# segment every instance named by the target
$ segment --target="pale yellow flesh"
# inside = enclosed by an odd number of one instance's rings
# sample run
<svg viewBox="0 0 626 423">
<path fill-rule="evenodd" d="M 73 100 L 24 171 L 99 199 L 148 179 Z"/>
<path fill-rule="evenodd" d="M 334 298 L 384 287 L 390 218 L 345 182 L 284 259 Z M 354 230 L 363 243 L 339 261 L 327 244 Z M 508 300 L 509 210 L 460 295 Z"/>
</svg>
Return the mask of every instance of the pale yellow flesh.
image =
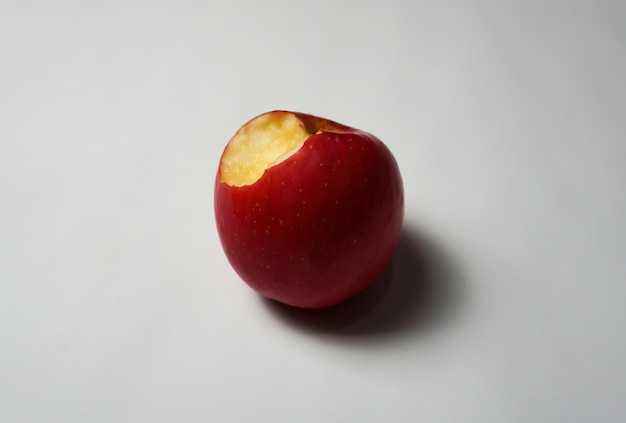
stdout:
<svg viewBox="0 0 626 423">
<path fill-rule="evenodd" d="M 238 187 L 252 184 L 261 178 L 265 170 L 281 162 L 299 150 L 310 135 L 303 124 L 295 115 L 285 112 L 276 112 L 262 115 L 254 119 L 241 128 L 228 144 L 221 161 L 221 181 L 229 185 Z"/>
</svg>

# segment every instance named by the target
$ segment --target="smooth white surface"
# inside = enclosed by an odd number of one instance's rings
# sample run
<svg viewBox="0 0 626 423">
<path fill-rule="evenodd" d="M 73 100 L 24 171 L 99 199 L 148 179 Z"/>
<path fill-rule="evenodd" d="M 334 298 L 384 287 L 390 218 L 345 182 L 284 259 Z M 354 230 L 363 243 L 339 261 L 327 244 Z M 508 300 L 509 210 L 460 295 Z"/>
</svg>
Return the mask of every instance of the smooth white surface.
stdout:
<svg viewBox="0 0 626 423">
<path fill-rule="evenodd" d="M 503 1 L 319 2 L 118 1 L 4 2 L 0 7 L 0 419 L 4 422 L 555 422 L 626 422 L 626 188 L 626 9 L 620 1 Z M 399 161 L 406 188 L 406 232 L 383 297 L 370 293 L 368 306 L 306 319 L 260 300 L 234 275 L 221 250 L 213 221 L 212 184 L 221 150 L 238 127 L 254 115 L 279 107 L 321 115 L 374 133 L 386 142 Z M 427 265 L 435 269 L 435 295 L 428 298 L 424 313 L 411 285 L 416 232 L 426 240 Z"/>
</svg>

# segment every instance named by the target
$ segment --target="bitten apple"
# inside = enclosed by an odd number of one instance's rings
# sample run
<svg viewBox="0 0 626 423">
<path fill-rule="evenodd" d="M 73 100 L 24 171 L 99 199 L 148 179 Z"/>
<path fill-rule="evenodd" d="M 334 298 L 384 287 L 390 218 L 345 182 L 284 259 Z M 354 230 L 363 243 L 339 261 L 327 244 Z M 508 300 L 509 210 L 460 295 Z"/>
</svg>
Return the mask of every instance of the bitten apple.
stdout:
<svg viewBox="0 0 626 423">
<path fill-rule="evenodd" d="M 261 295 L 289 305 L 304 308 L 324 308 L 345 300 L 368 286 L 390 261 L 399 238 L 403 219 L 403 185 L 397 163 L 388 148 L 373 135 L 329 120 L 305 114 L 285 111 L 272 111 L 254 118 L 240 128 L 227 145 L 221 158 L 215 183 L 214 200 L 216 223 L 223 248 L 230 263 L 242 279 Z"/>
</svg>

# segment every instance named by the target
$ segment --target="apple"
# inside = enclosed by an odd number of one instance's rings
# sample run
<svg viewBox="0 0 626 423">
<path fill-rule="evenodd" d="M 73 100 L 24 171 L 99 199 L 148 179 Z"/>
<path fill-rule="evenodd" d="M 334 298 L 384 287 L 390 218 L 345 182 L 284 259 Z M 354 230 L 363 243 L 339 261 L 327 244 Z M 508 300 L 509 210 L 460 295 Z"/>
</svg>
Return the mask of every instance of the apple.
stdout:
<svg viewBox="0 0 626 423">
<path fill-rule="evenodd" d="M 400 235 L 404 209 L 403 184 L 397 163 L 390 151 L 379 139 L 369 133 L 322 118 L 306 114 L 286 111 L 272 111 L 257 116 L 242 126 L 227 144 L 220 161 L 215 182 L 214 201 L 216 223 L 222 246 L 232 267 L 245 282 L 262 296 L 296 307 L 313 309 L 329 307 L 345 300 L 367 287 L 386 266 L 391 259 Z"/>
</svg>

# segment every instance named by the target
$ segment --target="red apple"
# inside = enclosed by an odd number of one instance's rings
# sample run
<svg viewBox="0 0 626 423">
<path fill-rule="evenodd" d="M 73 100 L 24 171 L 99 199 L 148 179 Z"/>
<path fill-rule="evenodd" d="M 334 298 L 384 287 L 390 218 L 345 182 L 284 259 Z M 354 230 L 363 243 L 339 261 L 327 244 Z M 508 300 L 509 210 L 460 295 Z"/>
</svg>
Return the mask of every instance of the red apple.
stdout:
<svg viewBox="0 0 626 423">
<path fill-rule="evenodd" d="M 403 185 L 396 161 L 386 146 L 373 135 L 329 120 L 305 114 L 285 111 L 271 111 L 250 120 L 235 134 L 226 147 L 220 161 L 215 184 L 214 199 L 216 223 L 223 248 L 230 263 L 242 279 L 261 295 L 289 305 L 304 308 L 324 308 L 345 300 L 368 286 L 390 261 L 399 237 L 403 218 Z"/>
</svg>

